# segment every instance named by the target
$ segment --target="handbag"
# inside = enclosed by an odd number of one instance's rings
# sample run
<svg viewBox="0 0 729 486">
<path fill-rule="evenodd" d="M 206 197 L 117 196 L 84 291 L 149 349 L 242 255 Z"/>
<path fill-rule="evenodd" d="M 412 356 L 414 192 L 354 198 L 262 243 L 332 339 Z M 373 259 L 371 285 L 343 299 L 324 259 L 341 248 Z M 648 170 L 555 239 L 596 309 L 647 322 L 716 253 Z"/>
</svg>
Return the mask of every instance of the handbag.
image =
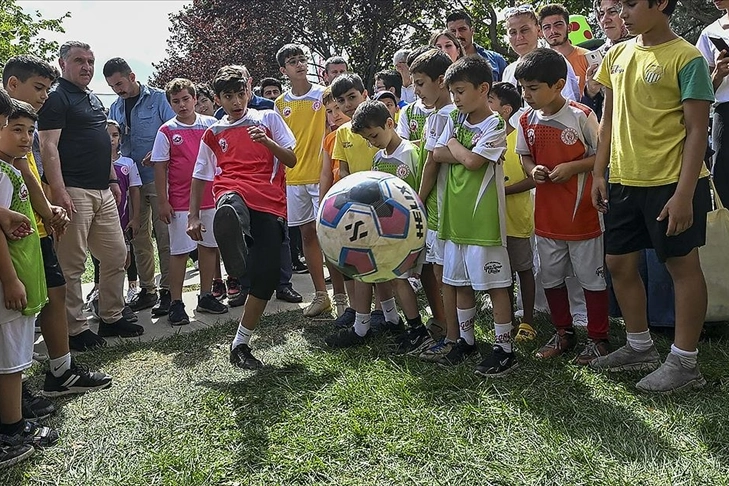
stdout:
<svg viewBox="0 0 729 486">
<path fill-rule="evenodd" d="M 704 246 L 699 248 L 699 255 L 708 290 L 708 303 L 705 322 L 729 321 L 729 279 L 726 272 L 729 267 L 729 209 L 725 208 L 717 193 L 713 180 L 710 179 L 711 188 L 713 193 L 715 204 L 715 209 L 707 214 L 706 242 Z"/>
</svg>

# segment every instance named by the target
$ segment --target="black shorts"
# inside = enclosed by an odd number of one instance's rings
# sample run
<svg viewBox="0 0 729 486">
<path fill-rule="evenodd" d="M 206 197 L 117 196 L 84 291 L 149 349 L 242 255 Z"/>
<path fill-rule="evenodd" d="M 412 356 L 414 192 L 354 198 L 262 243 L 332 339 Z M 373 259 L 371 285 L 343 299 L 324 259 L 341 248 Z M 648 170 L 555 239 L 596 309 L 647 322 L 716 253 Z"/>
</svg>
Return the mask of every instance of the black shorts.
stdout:
<svg viewBox="0 0 729 486">
<path fill-rule="evenodd" d="M 40 239 L 41 249 L 44 267 L 46 282 L 48 288 L 55 288 L 65 286 L 66 282 L 55 251 L 53 239 L 51 236 L 47 236 Z"/>
<path fill-rule="evenodd" d="M 693 200 L 693 225 L 688 229 L 677 236 L 666 236 L 668 218 L 657 222 L 657 218 L 667 202 L 674 194 L 678 183 L 651 187 L 624 186 L 620 184 L 610 184 L 609 195 L 609 209 L 604 218 L 605 224 L 605 249 L 607 255 L 623 255 L 650 248 L 655 249 L 658 259 L 664 263 L 668 258 L 685 256 L 690 253 L 693 249 L 704 245 L 706 238 L 706 215 L 712 208 L 708 177 L 698 180 Z"/>
</svg>

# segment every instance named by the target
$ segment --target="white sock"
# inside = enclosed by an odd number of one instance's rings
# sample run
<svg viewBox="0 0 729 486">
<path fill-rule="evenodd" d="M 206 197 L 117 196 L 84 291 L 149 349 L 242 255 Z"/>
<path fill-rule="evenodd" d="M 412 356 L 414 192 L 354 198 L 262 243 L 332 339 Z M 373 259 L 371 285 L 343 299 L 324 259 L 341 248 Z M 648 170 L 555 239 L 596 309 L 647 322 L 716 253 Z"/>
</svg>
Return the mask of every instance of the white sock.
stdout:
<svg viewBox="0 0 729 486">
<path fill-rule="evenodd" d="M 61 377 L 66 371 L 70 369 L 71 363 L 71 356 L 69 352 L 67 354 L 58 358 L 50 358 L 50 370 L 53 376 L 57 377 Z"/>
<path fill-rule="evenodd" d="M 460 338 L 464 339 L 469 345 L 474 345 L 475 343 L 474 324 L 476 312 L 476 307 L 469 309 L 463 309 L 457 308 L 457 315 L 459 326 Z"/>
<path fill-rule="evenodd" d="M 394 297 L 387 300 L 381 301 L 382 308 L 384 315 L 386 322 L 396 323 L 395 324 L 399 322 L 400 317 L 398 313 L 396 302 Z"/>
<path fill-rule="evenodd" d="M 231 349 L 235 349 L 238 345 L 243 344 L 248 344 L 252 335 L 253 331 L 245 327 L 240 323 L 238 327 L 236 335 L 231 346 Z"/>
<path fill-rule="evenodd" d="M 513 327 L 512 322 L 504 324 L 498 324 L 494 323 L 495 335 L 495 340 L 494 344 L 501 347 L 505 352 L 509 353 L 513 352 L 512 338 L 511 334 Z"/>
<path fill-rule="evenodd" d="M 356 313 L 355 315 L 354 330 L 356 334 L 362 337 L 366 335 L 370 328 L 370 314 L 364 314 Z"/>
<path fill-rule="evenodd" d="M 684 368 L 691 369 L 695 368 L 697 364 L 698 349 L 692 352 L 683 350 L 679 348 L 673 343 L 671 346 L 671 353 L 679 357 L 681 364 Z"/>
<path fill-rule="evenodd" d="M 644 352 L 650 349 L 653 345 L 653 341 L 651 337 L 650 332 L 647 330 L 642 332 L 636 333 L 627 332 L 627 341 L 632 349 L 638 352 Z"/>
</svg>

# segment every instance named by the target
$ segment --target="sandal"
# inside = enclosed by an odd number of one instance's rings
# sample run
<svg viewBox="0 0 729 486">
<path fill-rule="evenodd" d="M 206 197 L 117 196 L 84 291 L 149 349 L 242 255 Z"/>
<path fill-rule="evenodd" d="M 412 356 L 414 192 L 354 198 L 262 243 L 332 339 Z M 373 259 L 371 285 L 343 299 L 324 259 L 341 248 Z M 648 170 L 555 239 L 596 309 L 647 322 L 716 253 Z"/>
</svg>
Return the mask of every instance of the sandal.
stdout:
<svg viewBox="0 0 729 486">
<path fill-rule="evenodd" d="M 518 328 L 518 332 L 517 332 L 515 337 L 515 341 L 520 342 L 530 341 L 536 339 L 536 332 L 529 324 L 525 323 L 521 323 Z"/>
</svg>

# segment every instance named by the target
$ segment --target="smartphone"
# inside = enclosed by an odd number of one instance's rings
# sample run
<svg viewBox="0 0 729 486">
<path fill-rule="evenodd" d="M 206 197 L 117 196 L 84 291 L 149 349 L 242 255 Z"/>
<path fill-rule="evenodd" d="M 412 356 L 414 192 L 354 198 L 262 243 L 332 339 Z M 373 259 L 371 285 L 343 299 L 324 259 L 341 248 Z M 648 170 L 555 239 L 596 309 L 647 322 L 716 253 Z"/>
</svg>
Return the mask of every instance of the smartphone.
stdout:
<svg viewBox="0 0 729 486">
<path fill-rule="evenodd" d="M 714 44 L 718 51 L 726 51 L 729 55 L 729 46 L 726 41 L 726 40 L 720 37 L 718 37 L 708 36 L 709 40 Z"/>
<path fill-rule="evenodd" d="M 602 61 L 603 57 L 602 53 L 600 51 L 596 50 L 594 51 L 590 51 L 585 54 L 585 56 L 587 60 L 589 66 L 599 66 Z"/>
</svg>

